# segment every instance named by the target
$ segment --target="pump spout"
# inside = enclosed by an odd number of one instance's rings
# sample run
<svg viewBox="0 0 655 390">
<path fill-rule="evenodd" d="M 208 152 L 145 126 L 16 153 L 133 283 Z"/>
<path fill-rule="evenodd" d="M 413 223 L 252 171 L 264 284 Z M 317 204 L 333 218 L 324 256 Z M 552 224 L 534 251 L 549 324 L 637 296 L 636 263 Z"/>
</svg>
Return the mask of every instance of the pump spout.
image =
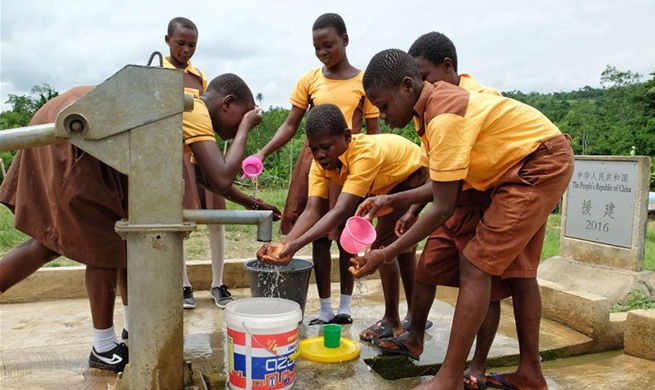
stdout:
<svg viewBox="0 0 655 390">
<path fill-rule="evenodd" d="M 257 240 L 263 242 L 270 242 L 272 238 L 273 212 L 269 210 L 255 210 L 251 211 L 245 210 L 190 210 L 184 209 L 183 214 L 184 221 L 193 222 L 197 224 L 218 224 L 257 225 L 258 229 L 257 234 Z"/>
</svg>

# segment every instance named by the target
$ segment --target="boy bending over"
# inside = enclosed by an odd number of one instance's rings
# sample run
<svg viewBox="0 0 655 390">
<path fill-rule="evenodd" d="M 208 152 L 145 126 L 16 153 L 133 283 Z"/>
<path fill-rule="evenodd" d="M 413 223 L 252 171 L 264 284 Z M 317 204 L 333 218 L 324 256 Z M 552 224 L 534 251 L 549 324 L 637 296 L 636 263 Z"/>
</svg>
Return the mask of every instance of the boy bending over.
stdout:
<svg viewBox="0 0 655 390">
<path fill-rule="evenodd" d="M 307 206 L 290 232 L 281 243 L 263 247 L 256 256 L 261 260 L 273 264 L 287 264 L 299 249 L 343 224 L 354 212 L 356 207 L 366 196 L 393 193 L 408 190 L 422 186 L 427 178 L 426 171 L 419 165 L 420 148 L 410 141 L 397 135 L 352 135 L 339 108 L 332 104 L 323 104 L 312 109 L 308 115 L 306 129 L 309 147 L 313 155 L 309 178 L 309 197 Z M 385 317 L 360 334 L 361 339 L 370 340 L 378 338 L 383 331 L 389 336 L 403 333 L 403 326 L 398 315 L 399 297 L 398 274 L 407 275 L 403 279 L 406 296 L 412 297 L 413 277 L 416 266 L 415 245 L 409 245 L 386 259 L 380 268 L 380 272 L 385 300 Z M 395 242 L 394 226 L 399 217 L 407 211 L 409 204 L 379 218 L 376 228 L 377 237 L 371 248 L 381 248 Z M 331 181 L 343 186 L 334 208 L 324 214 L 322 203 L 327 196 Z M 411 298 L 407 305 L 411 308 Z"/>
<path fill-rule="evenodd" d="M 367 67 L 364 78 L 364 87 L 370 99 L 381 111 L 380 115 L 391 127 L 404 127 L 416 116 L 418 133 L 429 158 L 433 205 L 411 228 L 383 252 L 375 249 L 354 262 L 352 271 L 357 278 L 374 271 L 384 259 L 397 253 L 402 248 L 415 244 L 441 226 L 455 212 L 461 180 L 479 191 L 491 190 L 491 200 L 476 228 L 476 234 L 460 252 L 460 288 L 447 353 L 442 367 L 433 380 L 416 388 L 425 389 L 463 389 L 463 371 L 469 351 L 486 315 L 491 292 L 492 276 L 498 276 L 509 283 L 512 294 L 521 354 L 519 367 L 516 373 L 499 376 L 508 387 L 527 389 L 547 389 L 541 370 L 538 347 L 541 303 L 536 277 L 539 255 L 529 258 L 517 256 L 527 246 L 543 242 L 544 228 L 548 217 L 567 187 L 573 170 L 573 156 L 569 137 L 563 134 L 538 110 L 510 99 L 470 92 L 445 82 L 424 83 L 413 57 L 401 50 L 389 49 L 376 54 Z M 382 208 L 395 208 L 428 200 L 407 195 L 391 203 L 379 198 L 362 206 L 362 212 L 374 215 Z M 487 383 L 496 384 L 497 379 L 487 378 Z"/>
</svg>

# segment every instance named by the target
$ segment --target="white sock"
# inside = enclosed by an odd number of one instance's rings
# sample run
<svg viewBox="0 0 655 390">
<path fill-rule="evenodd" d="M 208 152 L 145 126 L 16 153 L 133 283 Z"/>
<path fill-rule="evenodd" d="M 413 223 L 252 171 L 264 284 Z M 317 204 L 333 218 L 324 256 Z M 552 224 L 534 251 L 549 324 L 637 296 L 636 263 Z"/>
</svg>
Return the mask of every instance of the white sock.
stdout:
<svg viewBox="0 0 655 390">
<path fill-rule="evenodd" d="M 183 279 L 183 287 L 191 287 L 191 285 L 187 275 L 186 257 L 183 253 L 183 271 L 182 275 Z"/>
<path fill-rule="evenodd" d="M 128 307 L 127 305 L 123 305 L 123 319 L 124 319 L 123 323 L 123 327 L 125 330 L 129 332 L 129 322 L 128 311 Z"/>
<path fill-rule="evenodd" d="M 327 297 L 329 298 L 320 298 L 320 304 L 321 310 L 318 318 L 323 321 L 327 322 L 331 321 L 334 317 L 333 309 L 332 307 L 331 298 Z"/>
<path fill-rule="evenodd" d="M 351 305 L 352 295 L 347 295 L 341 294 L 340 297 L 340 302 L 339 307 L 337 311 L 337 314 L 344 314 L 351 315 Z"/>
<path fill-rule="evenodd" d="M 225 230 L 224 225 L 219 225 L 211 224 L 207 225 L 209 233 L 209 239 L 211 256 L 212 270 L 212 281 L 211 288 L 220 287 L 223 283 L 224 256 L 225 240 Z"/>
<path fill-rule="evenodd" d="M 114 327 L 107 328 L 109 329 L 99 330 L 94 328 L 94 347 L 97 353 L 101 353 L 106 352 L 116 347 L 117 341 L 117 336 L 116 338 Z"/>
</svg>

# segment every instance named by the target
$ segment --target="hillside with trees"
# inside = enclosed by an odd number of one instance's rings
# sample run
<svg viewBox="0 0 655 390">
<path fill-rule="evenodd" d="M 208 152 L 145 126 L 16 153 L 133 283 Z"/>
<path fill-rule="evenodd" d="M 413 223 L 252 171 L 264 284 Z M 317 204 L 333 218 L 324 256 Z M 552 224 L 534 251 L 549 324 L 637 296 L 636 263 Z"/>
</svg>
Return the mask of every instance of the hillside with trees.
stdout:
<svg viewBox="0 0 655 390">
<path fill-rule="evenodd" d="M 607 66 L 600 76 L 600 88 L 585 86 L 575 91 L 545 93 L 513 91 L 503 93 L 503 95 L 520 101 L 539 109 L 564 132 L 571 135 L 575 153 L 589 155 L 638 155 L 655 156 L 655 71 L 647 77 L 631 71 L 622 71 L 612 66 Z M 33 88 L 30 95 L 24 96 L 9 95 L 8 103 L 13 109 L 0 113 L 0 129 L 4 129 L 27 126 L 32 115 L 46 102 L 59 94 L 50 85 L 44 84 Z M 304 121 L 293 141 L 266 159 L 264 171 L 260 177 L 260 185 L 268 187 L 287 187 L 297 156 L 304 141 Z M 271 107 L 264 111 L 262 123 L 252 131 L 248 141 L 246 155 L 253 154 L 267 142 L 287 117 L 289 109 L 280 107 Z M 403 129 L 391 129 L 381 123 L 382 132 L 399 134 L 419 143 L 413 124 Z M 9 167 L 15 152 L 0 153 L 5 167 Z M 265 97 L 258 92 L 255 97 L 260 105 Z M 655 189 L 655 174 L 651 174 L 651 189 Z M 224 148 L 223 143 L 219 140 L 219 145 Z"/>
</svg>

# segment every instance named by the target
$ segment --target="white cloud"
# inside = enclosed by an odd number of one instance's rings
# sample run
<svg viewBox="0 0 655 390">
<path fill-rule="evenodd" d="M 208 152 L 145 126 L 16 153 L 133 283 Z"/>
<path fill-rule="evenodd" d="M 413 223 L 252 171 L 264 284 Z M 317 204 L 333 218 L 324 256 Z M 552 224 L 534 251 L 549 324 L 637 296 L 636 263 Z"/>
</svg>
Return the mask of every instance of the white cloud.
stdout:
<svg viewBox="0 0 655 390">
<path fill-rule="evenodd" d="M 651 28 L 655 15 L 655 3 L 649 0 L 628 0 L 621 2 L 602 0 L 556 0 L 539 2 L 478 0 L 461 1 L 456 4 L 430 1 L 367 1 L 335 0 L 328 3 L 274 0 L 270 1 L 243 0 L 236 2 L 202 0 L 191 2 L 160 0 L 117 1 L 45 0 L 3 0 L 0 17 L 1 31 L 0 53 L 2 110 L 10 109 L 5 103 L 8 94 L 27 94 L 33 85 L 47 83 L 62 92 L 76 85 L 100 83 L 127 64 L 145 64 L 151 52 L 157 50 L 168 53 L 163 39 L 168 21 L 175 16 L 186 16 L 197 24 L 200 32 L 198 49 L 192 62 L 212 77 L 225 72 L 237 73 L 246 80 L 255 94 L 261 92 L 264 96 L 264 106 L 288 106 L 287 97 L 301 73 L 321 65 L 314 56 L 311 40 L 311 27 L 316 17 L 325 12 L 335 12 L 344 17 L 352 40 L 347 53 L 353 65 L 363 69 L 376 52 L 391 47 L 407 49 L 418 36 L 429 31 L 442 31 L 454 41 L 458 49 L 460 70 L 471 73 L 482 83 L 504 90 L 538 91 L 542 92 L 578 89 L 586 85 L 598 86 L 601 71 L 609 64 L 623 70 L 632 70 L 646 75 L 655 70 L 655 37 Z"/>
</svg>

